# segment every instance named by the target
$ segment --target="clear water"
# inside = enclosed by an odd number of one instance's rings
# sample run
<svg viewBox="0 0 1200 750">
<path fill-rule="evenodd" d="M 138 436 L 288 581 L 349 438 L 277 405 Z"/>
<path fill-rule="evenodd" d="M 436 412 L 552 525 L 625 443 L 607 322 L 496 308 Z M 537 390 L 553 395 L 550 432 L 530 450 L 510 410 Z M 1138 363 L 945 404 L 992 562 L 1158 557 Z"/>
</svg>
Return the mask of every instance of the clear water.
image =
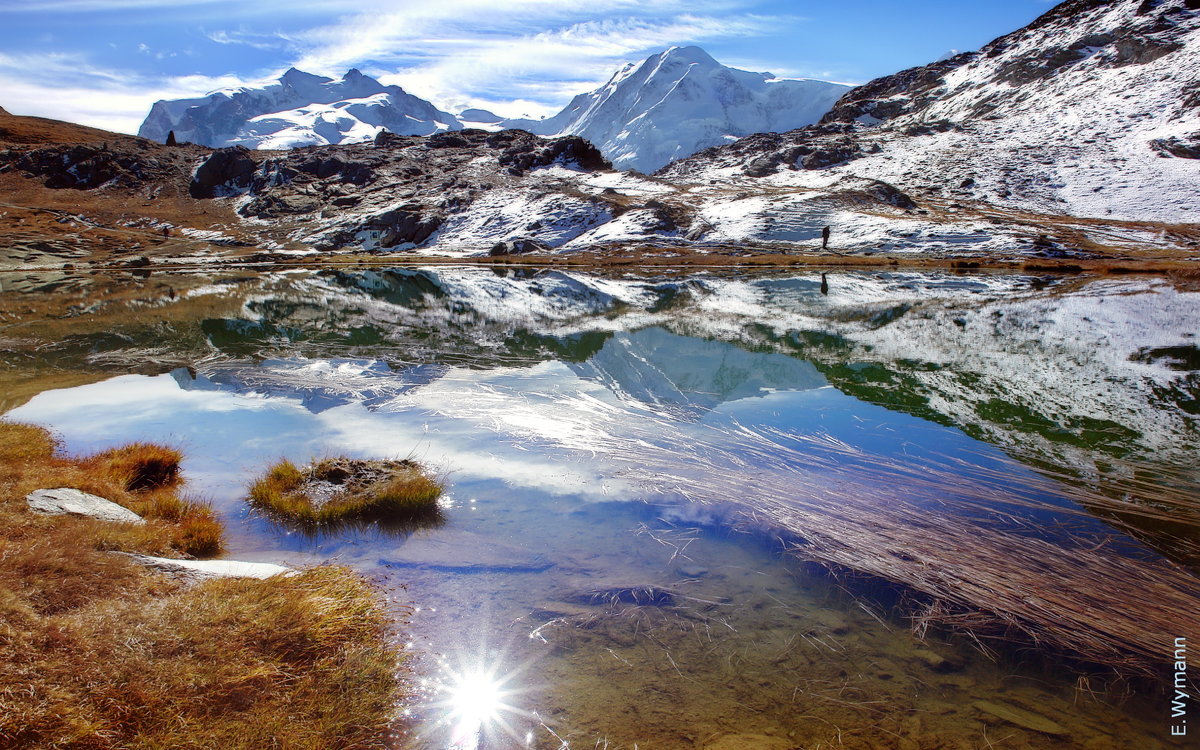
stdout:
<svg viewBox="0 0 1200 750">
<path fill-rule="evenodd" d="M 1106 545 L 1112 554 L 1152 562 L 1188 558 L 1189 507 L 1176 508 L 1171 537 L 1153 534 L 1164 521 L 1140 517 L 1132 535 L 1115 529 L 1110 514 L 1081 504 L 1078 488 L 1144 491 L 1143 484 L 1124 484 L 1131 467 L 1191 492 L 1197 436 L 1186 405 L 1197 395 L 1195 373 L 1138 353 L 1188 345 L 1200 319 L 1193 293 L 1159 286 L 1048 290 L 1026 278 L 888 274 L 834 275 L 826 296 L 815 277 L 607 279 L 561 274 L 507 275 L 487 270 L 370 271 L 225 279 L 160 276 L 111 284 L 104 305 L 64 320 L 52 309 L 24 312 L 3 339 L 6 382 L 80 374 L 86 384 L 36 393 L 8 416 L 53 427 L 76 452 L 137 440 L 162 440 L 184 448 L 190 489 L 212 501 L 229 528 L 228 557 L 303 565 L 332 561 L 353 566 L 383 583 L 411 642 L 415 702 L 408 708 L 399 747 L 782 747 L 1172 747 L 1166 700 L 1142 688 L 1123 696 L 1026 652 L 987 657 L 964 638 L 914 630 L 876 604 L 894 590 L 830 578 L 785 552 L 808 524 L 890 524 L 914 517 L 940 522 L 1035 537 L 1066 549 Z M 307 537 L 280 528 L 247 509 L 243 495 L 253 476 L 282 456 L 298 462 L 331 454 L 418 458 L 447 477 L 443 524 L 418 530 L 342 529 Z M 8 279 L 13 294 L 44 294 L 47 279 Z M 1089 389 L 1102 389 L 1111 403 L 1092 408 Z M 1120 332 L 1095 312 L 1102 308 L 1123 321 Z"/>
</svg>

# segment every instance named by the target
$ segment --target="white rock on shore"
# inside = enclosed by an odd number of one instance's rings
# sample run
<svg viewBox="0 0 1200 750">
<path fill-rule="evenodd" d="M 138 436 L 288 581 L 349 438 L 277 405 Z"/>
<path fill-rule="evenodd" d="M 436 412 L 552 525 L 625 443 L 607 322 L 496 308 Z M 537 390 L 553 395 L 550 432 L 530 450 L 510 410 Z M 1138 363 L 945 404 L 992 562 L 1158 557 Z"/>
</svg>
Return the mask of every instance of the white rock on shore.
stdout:
<svg viewBox="0 0 1200 750">
<path fill-rule="evenodd" d="M 70 488 L 58 488 L 35 490 L 25 497 L 28 505 L 35 512 L 51 515 L 69 515 L 89 517 L 104 521 L 137 524 L 145 524 L 144 519 L 128 509 L 101 497 Z"/>
<path fill-rule="evenodd" d="M 165 558 L 136 554 L 127 554 L 137 563 L 165 573 L 198 578 L 220 578 L 231 577 L 264 579 L 293 572 L 290 568 L 274 564 L 226 560 L 188 560 Z"/>
</svg>

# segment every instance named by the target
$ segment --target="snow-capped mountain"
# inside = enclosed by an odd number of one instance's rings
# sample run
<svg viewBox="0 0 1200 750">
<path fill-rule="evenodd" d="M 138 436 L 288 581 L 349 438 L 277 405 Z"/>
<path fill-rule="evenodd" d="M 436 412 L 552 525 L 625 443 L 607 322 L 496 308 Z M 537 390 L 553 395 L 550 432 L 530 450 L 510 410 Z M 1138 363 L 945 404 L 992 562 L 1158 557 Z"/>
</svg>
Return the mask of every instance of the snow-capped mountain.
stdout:
<svg viewBox="0 0 1200 750">
<path fill-rule="evenodd" d="M 371 140 L 382 130 L 404 135 L 425 135 L 463 127 L 455 117 L 396 86 L 387 86 L 353 68 L 340 81 L 291 68 L 274 83 L 261 88 L 242 88 L 218 91 L 201 98 L 155 102 L 138 134 L 162 142 L 173 129 L 178 140 L 216 147 L 239 145 L 254 149 L 276 149 L 300 146 L 354 143 Z"/>
<path fill-rule="evenodd" d="M 690 181 L 743 174 L 769 184 L 820 188 L 852 176 L 885 181 L 906 192 L 1054 213 L 1117 219 L 1186 222 L 1200 221 L 1200 17 L 1198 0 L 1067 0 L 1024 27 L 971 52 L 872 81 L 845 95 L 819 124 L 778 137 L 753 137 L 670 166 L 662 174 Z"/>
<path fill-rule="evenodd" d="M 850 87 L 846 85 L 815 80 L 778 79 L 768 73 L 755 73 L 723 66 L 699 47 L 675 47 L 622 68 L 600 89 L 576 96 L 560 113 L 542 120 L 512 119 L 503 121 L 504 127 L 519 128 L 542 135 L 579 135 L 591 141 L 619 169 L 637 169 L 648 174 L 671 161 L 752 133 L 786 131 L 817 122 Z"/>
</svg>

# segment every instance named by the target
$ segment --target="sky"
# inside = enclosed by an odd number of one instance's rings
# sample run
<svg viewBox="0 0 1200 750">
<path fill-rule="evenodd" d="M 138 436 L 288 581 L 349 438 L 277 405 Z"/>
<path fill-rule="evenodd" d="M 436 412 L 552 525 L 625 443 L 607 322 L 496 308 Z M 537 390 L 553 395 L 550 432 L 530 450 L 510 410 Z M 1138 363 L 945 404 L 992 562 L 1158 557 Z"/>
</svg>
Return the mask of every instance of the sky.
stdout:
<svg viewBox="0 0 1200 750">
<path fill-rule="evenodd" d="M 567 3 L 557 0 L 177 0 L 0 0 L 0 106 L 15 114 L 49 117 L 124 132 L 135 132 L 155 100 L 202 96 L 216 89 L 269 82 L 290 67 L 339 78 L 352 66 L 455 113 L 467 107 L 484 107 L 504 116 L 547 116 L 559 110 L 573 95 L 594 89 L 622 65 L 676 45 L 700 45 L 724 65 L 792 78 L 815 78 L 855 84 L 938 59 L 951 50 L 969 51 L 1024 25 L 1054 5 L 1048 0 L 843 0 L 591 0 Z"/>
</svg>

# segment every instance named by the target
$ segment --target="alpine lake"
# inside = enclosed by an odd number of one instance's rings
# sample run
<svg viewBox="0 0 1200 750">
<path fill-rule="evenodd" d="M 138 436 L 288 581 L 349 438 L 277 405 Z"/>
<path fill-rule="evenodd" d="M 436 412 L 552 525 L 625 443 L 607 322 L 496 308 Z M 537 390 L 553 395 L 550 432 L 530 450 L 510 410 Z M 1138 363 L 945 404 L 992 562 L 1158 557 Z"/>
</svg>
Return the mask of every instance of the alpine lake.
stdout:
<svg viewBox="0 0 1200 750">
<path fill-rule="evenodd" d="M 1195 670 L 1177 677 L 1178 648 L 1200 642 L 1200 284 L 1163 277 L 1095 278 L 885 270 L 765 274 L 601 275 L 550 270 L 442 266 L 272 271 L 2 274 L 0 278 L 0 412 L 53 430 L 73 454 L 139 440 L 180 446 L 190 492 L 212 502 L 228 528 L 227 558 L 302 566 L 331 562 L 351 566 L 380 584 L 407 645 L 411 703 L 398 710 L 397 748 L 654 748 L 769 749 L 1166 748 L 1195 746 L 1200 708 L 1172 709 L 1175 690 L 1197 696 Z M 247 505 L 247 488 L 271 463 L 335 456 L 418 459 L 446 481 L 439 519 L 419 525 L 335 527 L 308 533 L 273 522 Z"/>
</svg>

